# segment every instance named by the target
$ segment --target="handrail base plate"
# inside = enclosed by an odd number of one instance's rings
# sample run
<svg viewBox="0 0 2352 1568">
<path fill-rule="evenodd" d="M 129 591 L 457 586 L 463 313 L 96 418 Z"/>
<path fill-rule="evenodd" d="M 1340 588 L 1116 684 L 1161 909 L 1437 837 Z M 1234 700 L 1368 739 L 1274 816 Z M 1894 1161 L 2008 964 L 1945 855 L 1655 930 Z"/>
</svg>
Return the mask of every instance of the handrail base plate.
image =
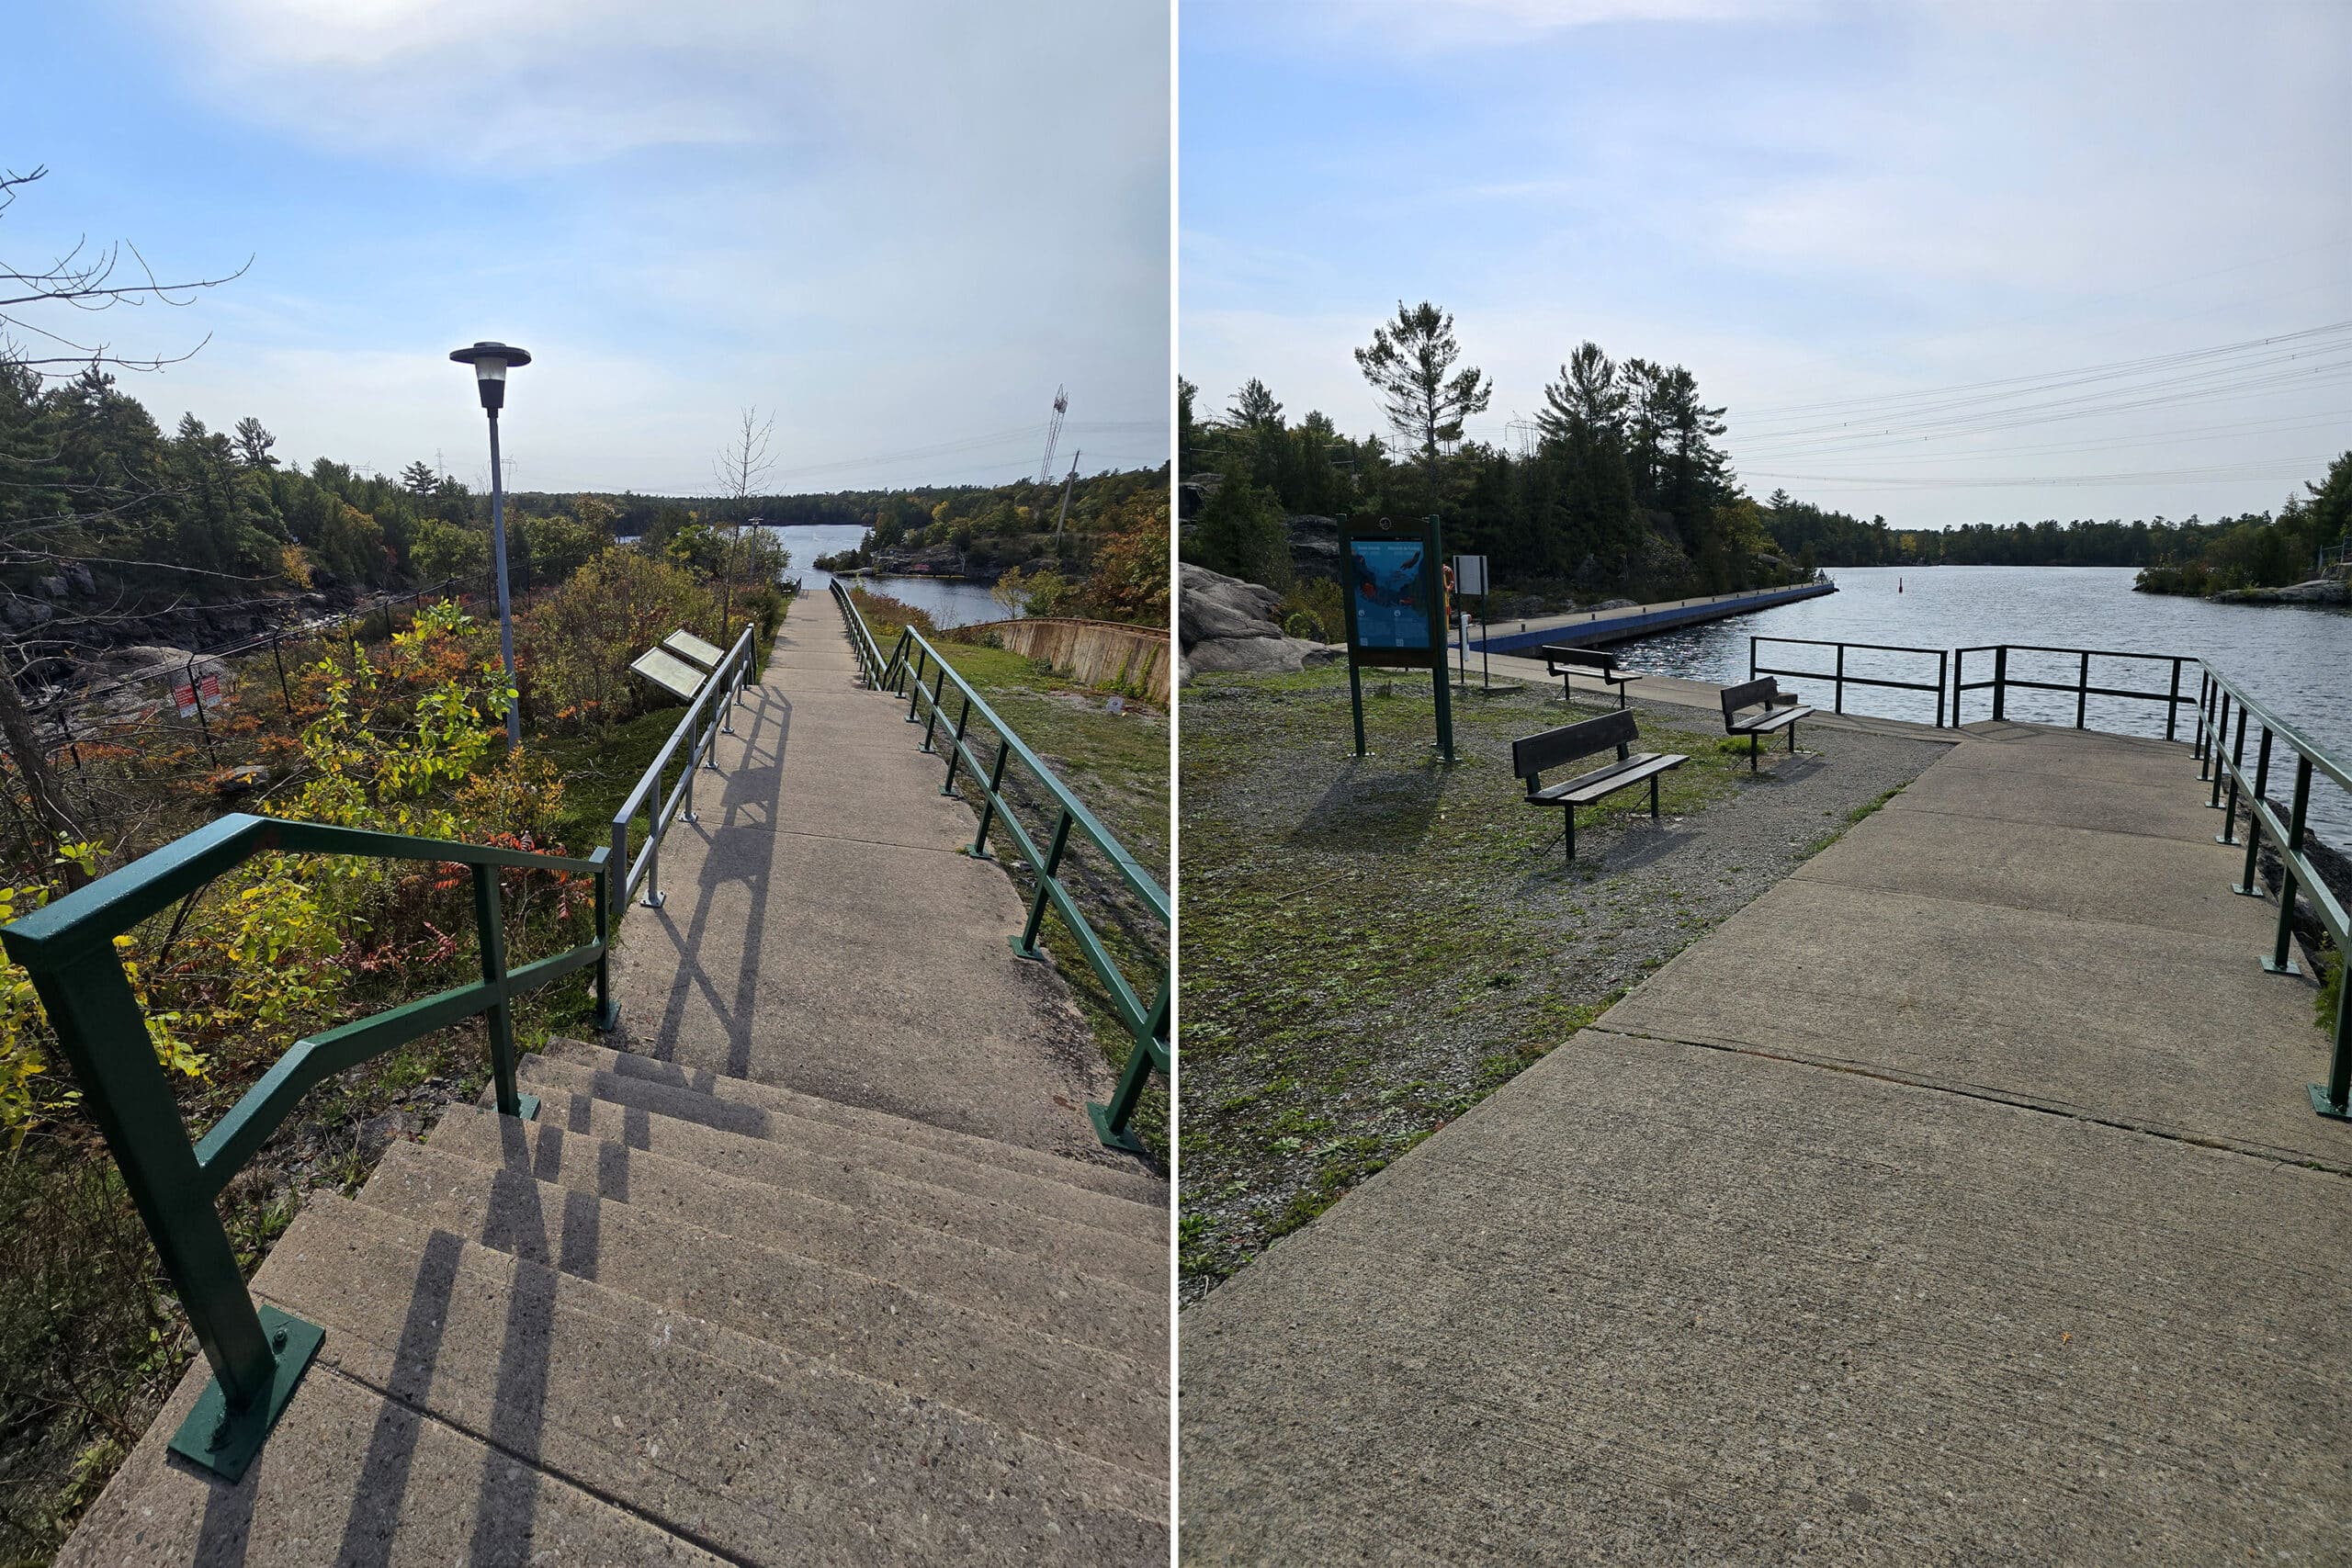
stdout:
<svg viewBox="0 0 2352 1568">
<path fill-rule="evenodd" d="M 1090 1119 L 1101 1143 L 1106 1147 L 1140 1156 L 1148 1156 L 1150 1151 L 1136 1136 L 1131 1127 L 1116 1134 L 1111 1131 L 1109 1122 L 1110 1108 L 1104 1104 L 1089 1102 L 1088 1109 Z"/>
<path fill-rule="evenodd" d="M 2290 976 L 2300 976 L 2303 971 L 2290 959 L 2283 964 L 2278 963 L 2270 954 L 2263 954 L 2260 960 L 2261 968 L 2267 974 Z"/>
<path fill-rule="evenodd" d="M 2326 1086 L 2320 1084 L 2312 1084 L 2307 1087 L 2314 1111 L 2322 1117 L 2341 1122 L 2352 1122 L 2352 1107 L 2337 1107 L 2328 1100 Z"/>
<path fill-rule="evenodd" d="M 276 1345 L 276 1371 L 268 1393 L 243 1412 L 230 1416 L 217 1377 L 209 1382 L 167 1447 L 172 1453 L 232 1484 L 242 1479 L 290 1401 L 325 1337 L 323 1329 L 267 1304 L 255 1306 L 264 1332 Z"/>
</svg>

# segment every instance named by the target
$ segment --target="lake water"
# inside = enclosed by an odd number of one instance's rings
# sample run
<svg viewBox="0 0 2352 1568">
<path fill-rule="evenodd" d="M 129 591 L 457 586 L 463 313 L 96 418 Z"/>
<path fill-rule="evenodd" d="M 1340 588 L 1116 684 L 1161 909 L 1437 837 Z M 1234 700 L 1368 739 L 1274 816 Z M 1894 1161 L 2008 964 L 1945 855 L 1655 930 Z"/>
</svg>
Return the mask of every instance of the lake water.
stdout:
<svg viewBox="0 0 2352 1568">
<path fill-rule="evenodd" d="M 917 577 L 865 577 L 867 586 L 929 613 L 937 626 L 945 627 L 1012 618 L 1012 614 L 993 599 L 989 584 Z M 869 531 L 861 525 L 808 525 L 769 527 L 763 530 L 775 536 L 790 553 L 791 562 L 784 576 L 797 582 L 804 592 L 827 592 L 833 574 L 816 569 L 812 563 L 820 557 L 854 548 Z"/>
<path fill-rule="evenodd" d="M 2193 598 L 2134 593 L 2132 569 L 1939 567 L 1834 569 L 1838 592 L 1622 645 L 1628 662 L 1641 669 L 1724 683 L 1747 678 L 1751 636 L 1808 638 L 1948 650 L 2001 643 L 2202 657 L 2341 763 L 2352 763 L 2352 611 L 2318 607 L 2224 605 Z M 2164 704 L 2093 697 L 2086 717 L 2090 728 L 2141 736 L 2164 734 Z M 1927 721 L 1934 716 L 1933 695 L 1847 685 L 1847 711 Z M 2352 798 L 2322 776 L 2314 781 L 2311 820 L 2334 845 L 2352 847 Z M 2168 664 L 2094 658 L 2091 682 L 2125 690 L 2165 692 L 2171 677 Z M 1847 673 L 1933 682 L 1937 665 L 1932 657 L 1848 650 Z M 2072 725 L 2074 696 L 2011 690 L 2005 711 L 2012 718 Z M 2061 655 L 2015 653 L 2008 665 L 2010 676 L 2072 683 L 2079 660 Z M 1758 649 L 1758 663 L 1792 670 L 1830 670 L 1835 649 L 1768 644 Z M 1825 710 L 1832 704 L 1829 682 L 1780 678 Z M 1971 722 L 1990 717 L 1990 692 L 1970 692 L 1962 716 Z M 1977 655 L 1967 663 L 1970 681 L 1991 677 L 1990 655 Z M 2194 709 L 2184 706 L 2180 734 L 2192 734 Z M 2195 698 L 2194 669 L 2185 674 L 2184 694 Z"/>
</svg>

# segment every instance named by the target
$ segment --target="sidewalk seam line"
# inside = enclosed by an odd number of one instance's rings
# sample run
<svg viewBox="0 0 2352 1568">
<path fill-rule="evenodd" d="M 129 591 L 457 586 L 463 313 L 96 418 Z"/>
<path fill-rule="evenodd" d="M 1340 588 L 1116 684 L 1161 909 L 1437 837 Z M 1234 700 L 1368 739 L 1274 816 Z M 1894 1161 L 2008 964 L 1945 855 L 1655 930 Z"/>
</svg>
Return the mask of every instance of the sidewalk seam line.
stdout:
<svg viewBox="0 0 2352 1568">
<path fill-rule="evenodd" d="M 2086 1123 L 2344 1178 L 2352 1178 L 2352 1167 L 2333 1163 L 2317 1156 L 2227 1139 L 2190 1134 L 2065 1107 L 2058 1103 L 1990 1089 L 1972 1089 L 1911 1076 L 1894 1069 L 1743 1043 L 1700 1041 L 1616 1027 L 1597 1021 L 1587 1029 L 1620 1039 L 1677 1044 L 1691 1048 L 1780 1062 L 1872 1079 Z"/>
</svg>

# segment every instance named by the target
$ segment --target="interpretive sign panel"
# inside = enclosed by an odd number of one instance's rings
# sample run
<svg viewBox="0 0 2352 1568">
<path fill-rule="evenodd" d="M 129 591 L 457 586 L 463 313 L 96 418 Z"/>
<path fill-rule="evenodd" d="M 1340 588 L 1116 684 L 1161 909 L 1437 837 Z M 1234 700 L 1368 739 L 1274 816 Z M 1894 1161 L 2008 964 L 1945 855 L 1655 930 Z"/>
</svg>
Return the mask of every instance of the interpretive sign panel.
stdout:
<svg viewBox="0 0 2352 1568">
<path fill-rule="evenodd" d="M 660 647 L 641 655 L 629 665 L 631 670 L 684 700 L 692 701 L 707 677 L 707 671 L 690 664 Z"/>
<path fill-rule="evenodd" d="M 724 651 L 716 646 L 683 629 L 679 629 L 663 639 L 661 647 L 689 662 L 702 666 L 705 670 L 715 670 L 724 658 Z"/>
<path fill-rule="evenodd" d="M 1340 521 L 1343 604 L 1357 756 L 1367 755 L 1363 712 L 1361 668 L 1429 668 L 1434 679 L 1439 752 L 1448 762 L 1454 759 L 1445 668 L 1444 594 L 1440 565 L 1443 558 L 1436 517 L 1400 523 Z"/>
</svg>

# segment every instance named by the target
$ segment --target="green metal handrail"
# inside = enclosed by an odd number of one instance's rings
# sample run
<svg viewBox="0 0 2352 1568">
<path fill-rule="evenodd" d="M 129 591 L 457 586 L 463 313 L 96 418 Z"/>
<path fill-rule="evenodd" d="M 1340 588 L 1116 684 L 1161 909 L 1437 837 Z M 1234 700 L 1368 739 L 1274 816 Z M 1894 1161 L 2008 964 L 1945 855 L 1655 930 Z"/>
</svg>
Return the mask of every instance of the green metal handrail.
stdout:
<svg viewBox="0 0 2352 1568">
<path fill-rule="evenodd" d="M 1148 1007 L 1120 970 L 1058 874 L 1074 832 L 1090 843 L 1114 866 L 1121 882 L 1164 931 L 1171 924 L 1169 899 L 1156 880 L 921 634 L 907 626 L 886 659 L 847 592 L 836 579 L 833 590 L 868 688 L 908 695 L 907 721 L 925 726 L 920 750 L 936 752 L 950 683 L 960 702 L 946 736 L 948 762 L 941 794 L 954 795 L 959 770 L 979 783 L 982 797 L 978 827 L 968 853 L 985 860 L 990 823 L 1000 821 L 1034 872 L 1036 886 L 1023 931 L 1010 941 L 1017 956 L 1043 961 L 1035 942 L 1048 907 L 1059 913 L 1134 1043 L 1110 1104 L 1089 1103 L 1089 1114 L 1102 1144 L 1137 1155 L 1148 1152 L 1129 1124 L 1152 1072 L 1168 1075 L 1170 991 L 1168 964 L 1159 960 L 1156 996 Z M 1041 847 L 1013 813 L 1003 794 L 1009 760 L 1017 760 L 1051 796 L 1057 813 L 1047 848 Z M 974 718 L 994 731 L 999 742 L 993 761 L 986 768 L 968 744 Z"/>
<path fill-rule="evenodd" d="M 610 1006 L 605 923 L 611 886 L 605 849 L 582 859 L 247 815 L 229 815 L 0 929 L 0 945 L 31 977 L 62 1048 L 180 1298 L 215 1377 L 169 1446 L 188 1461 L 233 1483 L 254 1459 L 324 1337 L 321 1328 L 252 1301 L 214 1201 L 311 1087 L 391 1048 L 480 1013 L 488 1015 L 493 1085 L 500 1113 L 528 1118 L 537 1100 L 517 1091 L 511 999 L 594 964 L 600 1014 Z M 146 1018 L 118 953 L 114 939 L 251 857 L 268 852 L 355 855 L 471 866 L 482 979 L 300 1040 L 193 1146 L 150 1038 Z M 570 872 L 595 877 L 595 940 L 508 971 L 497 873 L 505 868 Z"/>
<path fill-rule="evenodd" d="M 2306 818 L 2314 773 L 2352 792 L 2352 771 L 2324 753 L 2308 737 L 2245 693 L 2239 685 L 2200 660 L 2202 671 L 2194 748 L 2200 763 L 2199 778 L 2211 780 L 2210 806 L 2228 812 L 2218 843 L 2233 845 L 2242 794 L 2248 818 L 2243 874 L 2232 891 L 2259 898 L 2258 854 L 2267 832 L 2280 860 L 2278 911 L 2272 950 L 2261 959 L 2264 969 L 2277 975 L 2299 975 L 2291 954 L 2292 926 L 2299 896 L 2307 900 L 2336 947 L 2340 961 L 2352 967 L 2352 919 L 2306 851 Z M 2308 1087 L 2313 1109 L 2322 1116 L 2352 1122 L 2352 975 L 2347 976 L 2338 998 L 2328 1080 Z M 2284 816 L 2268 795 L 2274 747 L 2281 745 L 2296 760 L 2291 795 Z M 2256 758 L 2250 775 L 2245 762 L 2249 721 L 2256 732 Z"/>
</svg>

